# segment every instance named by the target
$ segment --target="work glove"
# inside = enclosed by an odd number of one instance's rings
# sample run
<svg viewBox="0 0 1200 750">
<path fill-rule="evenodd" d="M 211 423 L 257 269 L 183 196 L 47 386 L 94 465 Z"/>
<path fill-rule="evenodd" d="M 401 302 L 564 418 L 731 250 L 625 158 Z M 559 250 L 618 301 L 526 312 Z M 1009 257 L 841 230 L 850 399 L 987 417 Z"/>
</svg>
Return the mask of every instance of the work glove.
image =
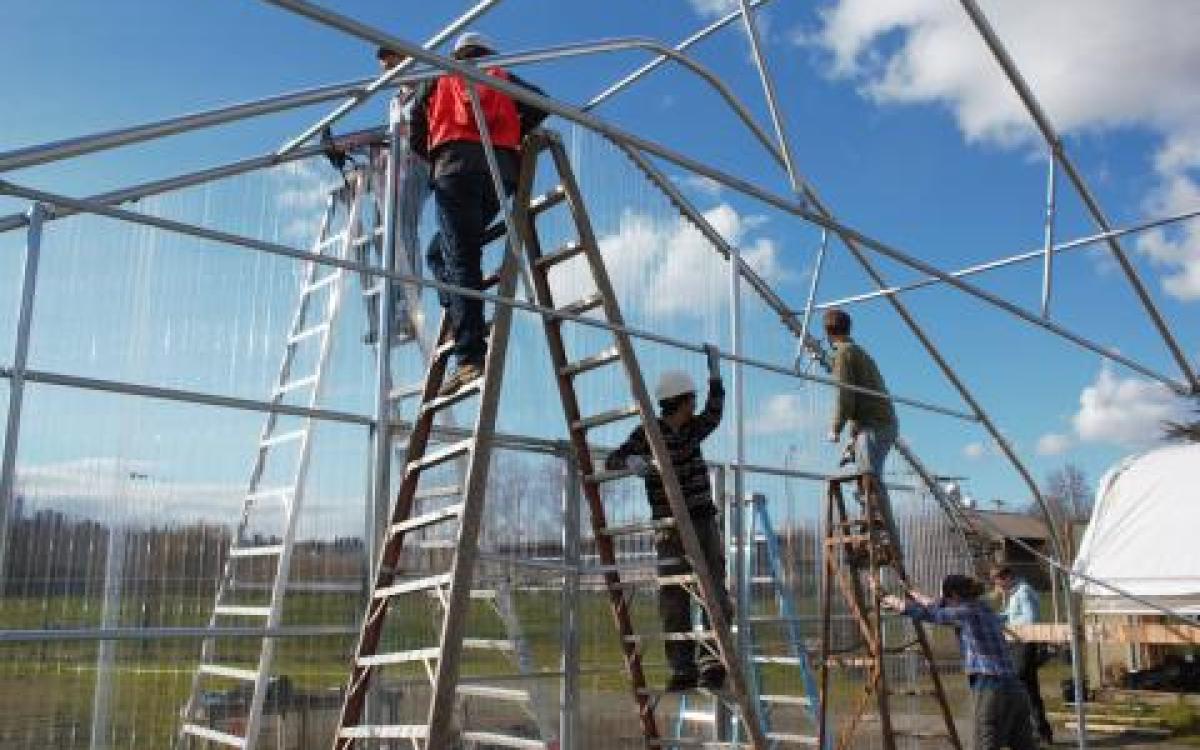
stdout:
<svg viewBox="0 0 1200 750">
<path fill-rule="evenodd" d="M 625 468 L 631 470 L 640 476 L 645 477 L 651 474 L 652 466 L 643 456 L 633 455 L 627 458 L 625 462 Z"/>
<path fill-rule="evenodd" d="M 719 349 L 714 345 L 710 344 L 705 344 L 703 348 L 707 358 L 707 365 L 710 380 L 720 380 L 721 378 Z"/>
</svg>

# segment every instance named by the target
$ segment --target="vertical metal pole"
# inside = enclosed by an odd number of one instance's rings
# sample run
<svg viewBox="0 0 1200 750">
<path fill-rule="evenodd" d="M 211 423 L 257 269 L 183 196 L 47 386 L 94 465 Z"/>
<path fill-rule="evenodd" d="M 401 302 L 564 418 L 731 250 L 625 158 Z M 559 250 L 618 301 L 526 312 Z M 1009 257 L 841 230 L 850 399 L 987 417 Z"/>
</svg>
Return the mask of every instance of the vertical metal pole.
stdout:
<svg viewBox="0 0 1200 750">
<path fill-rule="evenodd" d="M 736 631 L 739 651 L 742 651 L 743 630 L 740 625 L 741 617 L 740 599 L 742 595 L 741 552 L 742 522 L 738 498 L 727 490 L 725 466 L 714 466 L 710 470 L 714 504 L 724 515 L 723 535 L 726 553 L 726 579 L 731 598 L 738 602 L 731 625 Z M 713 740 L 725 742 L 740 738 L 740 729 L 733 726 L 737 720 L 722 700 L 714 704 L 716 733 Z"/>
<path fill-rule="evenodd" d="M 105 640 L 98 643 L 97 668 L 94 692 L 90 750 L 105 750 L 110 747 L 109 728 L 110 724 L 112 685 L 115 659 L 118 642 L 111 640 Z M 105 578 L 102 611 L 102 628 L 114 628 L 120 625 L 120 606 L 122 594 L 126 543 L 128 531 L 124 524 L 115 523 L 110 526 L 105 569 Z M 114 493 L 114 497 L 120 497 L 120 493 Z"/>
<path fill-rule="evenodd" d="M 14 354 L 9 385 L 9 401 L 2 467 L 0 467 L 0 594 L 6 589 L 6 570 L 10 515 L 14 506 L 15 474 L 26 370 L 42 238 L 43 222 L 49 212 L 43 204 L 34 202 L 27 214 L 28 220 L 26 248 Z"/>
<path fill-rule="evenodd" d="M 561 626 L 563 679 L 562 684 L 560 724 L 560 747 L 566 750 L 575 750 L 579 745 L 578 734 L 580 686 L 579 682 L 581 653 L 579 603 L 581 508 L 581 479 L 574 453 L 566 446 L 563 453 L 564 465 L 563 520 L 563 551 L 565 572 L 563 585 Z"/>
<path fill-rule="evenodd" d="M 1051 299 L 1056 208 L 1056 160 L 1052 149 L 1048 158 L 1048 167 L 1045 222 L 1044 227 L 1043 276 L 1043 284 L 1041 302 L 1041 314 L 1043 318 L 1049 318 L 1049 304 Z"/>
</svg>

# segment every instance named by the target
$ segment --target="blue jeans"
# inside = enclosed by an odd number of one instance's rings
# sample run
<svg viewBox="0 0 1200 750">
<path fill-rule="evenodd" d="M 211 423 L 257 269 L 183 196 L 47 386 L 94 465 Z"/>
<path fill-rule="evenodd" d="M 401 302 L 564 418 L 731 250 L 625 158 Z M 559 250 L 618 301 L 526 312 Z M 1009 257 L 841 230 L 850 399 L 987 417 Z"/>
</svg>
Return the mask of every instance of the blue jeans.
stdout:
<svg viewBox="0 0 1200 750">
<path fill-rule="evenodd" d="M 432 239 L 426 251 L 427 265 L 434 278 L 441 282 L 481 290 L 483 278 L 481 267 L 484 233 L 501 208 L 488 173 L 458 173 L 435 178 L 433 182 L 433 193 L 439 230 Z M 439 290 L 439 301 L 446 310 L 455 342 L 453 350 L 460 364 L 482 364 L 487 350 L 482 301 Z"/>
<path fill-rule="evenodd" d="M 901 553 L 900 546 L 901 540 L 883 475 L 886 458 L 897 438 L 898 430 L 895 425 L 887 427 L 859 427 L 853 439 L 855 463 L 856 470 L 863 474 L 873 474 L 877 482 L 879 503 L 878 511 L 883 517 L 897 553 Z"/>
</svg>

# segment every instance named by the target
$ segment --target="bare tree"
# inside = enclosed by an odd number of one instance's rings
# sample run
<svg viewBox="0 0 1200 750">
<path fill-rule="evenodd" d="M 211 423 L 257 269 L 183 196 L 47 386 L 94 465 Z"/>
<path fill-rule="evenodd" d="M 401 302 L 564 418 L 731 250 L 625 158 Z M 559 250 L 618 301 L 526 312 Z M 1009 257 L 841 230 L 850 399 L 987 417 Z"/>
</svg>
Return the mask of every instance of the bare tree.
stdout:
<svg viewBox="0 0 1200 750">
<path fill-rule="evenodd" d="M 1047 477 L 1044 486 L 1044 494 L 1053 513 L 1057 516 L 1056 521 L 1060 523 L 1064 521 L 1078 522 L 1085 521 L 1090 517 L 1093 503 L 1093 492 L 1089 481 L 1084 471 L 1076 464 L 1068 462 L 1061 468 L 1051 472 Z"/>
</svg>

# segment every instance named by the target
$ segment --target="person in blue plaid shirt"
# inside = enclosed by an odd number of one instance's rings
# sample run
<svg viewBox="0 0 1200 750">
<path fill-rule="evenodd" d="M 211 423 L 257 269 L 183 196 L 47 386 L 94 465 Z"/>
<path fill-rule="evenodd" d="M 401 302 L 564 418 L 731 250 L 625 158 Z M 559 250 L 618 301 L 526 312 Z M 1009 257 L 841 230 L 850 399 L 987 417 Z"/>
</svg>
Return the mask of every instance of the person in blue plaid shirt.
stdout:
<svg viewBox="0 0 1200 750">
<path fill-rule="evenodd" d="M 969 684 L 973 694 L 975 730 L 974 750 L 997 750 L 1005 746 L 1015 750 L 1035 750 L 1037 744 L 1033 734 L 1028 696 L 1016 673 L 1007 643 L 1004 639 L 1001 620 L 979 597 L 984 593 L 984 585 L 969 576 L 952 574 L 943 579 L 941 600 L 910 590 L 905 597 L 885 596 L 881 603 L 884 608 L 919 621 L 955 627 Z"/>
</svg>

